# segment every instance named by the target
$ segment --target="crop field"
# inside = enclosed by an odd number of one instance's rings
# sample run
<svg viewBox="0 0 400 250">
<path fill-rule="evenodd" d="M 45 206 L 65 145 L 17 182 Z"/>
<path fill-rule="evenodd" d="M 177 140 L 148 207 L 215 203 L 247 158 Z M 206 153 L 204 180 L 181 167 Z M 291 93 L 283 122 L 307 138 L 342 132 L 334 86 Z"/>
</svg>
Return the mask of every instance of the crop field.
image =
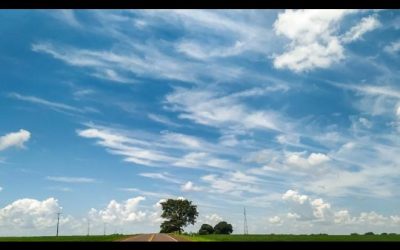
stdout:
<svg viewBox="0 0 400 250">
<path fill-rule="evenodd" d="M 208 241 L 216 241 L 220 242 L 229 241 L 243 241 L 252 242 L 269 241 L 400 241 L 400 234 L 393 235 L 387 234 L 389 235 L 192 235 L 194 236 L 183 235 L 177 236 L 192 241 L 199 241 L 203 242 Z"/>
<path fill-rule="evenodd" d="M 0 237 L 0 242 L 59 242 L 57 241 L 64 242 L 95 242 L 104 241 L 102 242 L 111 241 L 116 241 L 124 238 L 128 236 L 124 235 L 105 235 L 107 236 L 99 235 L 95 235 L 91 236 L 57 236 L 59 237 L 53 236 L 46 236 L 24 237 Z"/>
</svg>

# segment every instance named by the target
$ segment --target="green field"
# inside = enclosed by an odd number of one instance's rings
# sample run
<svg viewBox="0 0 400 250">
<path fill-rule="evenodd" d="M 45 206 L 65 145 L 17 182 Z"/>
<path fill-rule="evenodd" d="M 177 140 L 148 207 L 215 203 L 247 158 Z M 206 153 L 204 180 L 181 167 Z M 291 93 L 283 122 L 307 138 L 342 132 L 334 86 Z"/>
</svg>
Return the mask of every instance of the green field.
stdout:
<svg viewBox="0 0 400 250">
<path fill-rule="evenodd" d="M 57 241 L 68 242 L 84 242 L 111 241 L 116 241 L 124 238 L 128 236 L 124 235 L 110 235 L 102 236 L 104 235 L 99 236 L 93 235 L 95 236 L 57 236 L 59 237 L 53 236 L 46 236 L 24 237 L 0 237 L 0 242 L 11 242 L 9 241 L 16 242 L 53 242 Z"/>
<path fill-rule="evenodd" d="M 191 241 L 229 241 L 267 241 L 400 241 L 400 235 L 195 235 L 191 236 L 183 235 L 178 236 Z"/>
</svg>

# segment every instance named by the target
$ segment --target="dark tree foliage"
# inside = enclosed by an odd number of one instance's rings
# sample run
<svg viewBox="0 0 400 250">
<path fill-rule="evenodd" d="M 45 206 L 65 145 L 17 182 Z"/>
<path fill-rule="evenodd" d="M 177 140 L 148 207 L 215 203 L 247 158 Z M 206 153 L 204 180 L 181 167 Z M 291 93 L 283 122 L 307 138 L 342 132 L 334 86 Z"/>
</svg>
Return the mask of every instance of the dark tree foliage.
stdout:
<svg viewBox="0 0 400 250">
<path fill-rule="evenodd" d="M 211 225 L 207 224 L 202 224 L 201 229 L 200 227 L 199 234 L 201 235 L 212 234 L 214 233 L 214 229 Z"/>
<path fill-rule="evenodd" d="M 160 203 L 162 207 L 162 211 L 161 218 L 168 219 L 161 224 L 161 232 L 164 233 L 176 232 L 181 233 L 183 228 L 190 224 L 195 224 L 198 214 L 196 205 L 193 205 L 191 201 L 180 199 L 169 199 L 166 201 Z"/>
<path fill-rule="evenodd" d="M 214 229 L 214 233 L 217 234 L 231 234 L 233 232 L 232 225 L 227 223 L 228 222 L 222 221 L 215 225 Z"/>
</svg>

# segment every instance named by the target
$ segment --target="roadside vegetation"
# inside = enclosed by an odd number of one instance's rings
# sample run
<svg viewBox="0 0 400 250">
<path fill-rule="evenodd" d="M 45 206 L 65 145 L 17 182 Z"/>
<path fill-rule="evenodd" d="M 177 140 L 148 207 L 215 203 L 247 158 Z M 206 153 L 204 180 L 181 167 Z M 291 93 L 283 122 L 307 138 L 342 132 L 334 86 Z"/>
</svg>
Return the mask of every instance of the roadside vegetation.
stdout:
<svg viewBox="0 0 400 250">
<path fill-rule="evenodd" d="M 210 234 L 206 235 L 192 234 L 184 234 L 179 236 L 189 241 L 194 241 L 205 242 L 216 241 L 220 242 L 229 241 L 245 241 L 249 242 L 266 241 L 400 241 L 400 234 L 362 235 L 327 235 L 323 234 L 317 235 L 281 235 L 277 234 L 263 235 L 224 235 Z"/>
<path fill-rule="evenodd" d="M 107 235 L 79 236 L 45 236 L 23 237 L 0 237 L 0 242 L 53 242 L 57 241 L 64 242 L 82 242 L 87 241 L 85 242 L 113 241 L 117 241 L 125 238 L 127 235 L 118 234 L 115 234 L 111 235 Z"/>
</svg>

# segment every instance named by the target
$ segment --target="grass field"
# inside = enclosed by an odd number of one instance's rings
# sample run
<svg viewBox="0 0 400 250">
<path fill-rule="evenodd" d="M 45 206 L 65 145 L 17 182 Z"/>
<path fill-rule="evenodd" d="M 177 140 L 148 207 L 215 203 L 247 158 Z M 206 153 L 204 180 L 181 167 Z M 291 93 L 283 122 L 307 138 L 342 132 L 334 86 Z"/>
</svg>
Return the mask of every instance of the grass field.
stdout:
<svg viewBox="0 0 400 250">
<path fill-rule="evenodd" d="M 107 235 L 105 236 L 101 235 L 97 236 L 93 235 L 95 236 L 57 236 L 59 237 L 53 236 L 48 236 L 26 237 L 0 237 L 0 242 L 53 242 L 57 241 L 68 242 L 85 242 L 110 241 L 114 241 L 122 239 L 128 236 L 123 235 Z"/>
<path fill-rule="evenodd" d="M 217 241 L 221 242 L 226 241 L 255 241 L 253 242 L 260 241 L 400 241 L 400 235 L 193 235 L 195 236 L 180 235 L 180 237 L 184 238 L 191 241 Z"/>
</svg>

